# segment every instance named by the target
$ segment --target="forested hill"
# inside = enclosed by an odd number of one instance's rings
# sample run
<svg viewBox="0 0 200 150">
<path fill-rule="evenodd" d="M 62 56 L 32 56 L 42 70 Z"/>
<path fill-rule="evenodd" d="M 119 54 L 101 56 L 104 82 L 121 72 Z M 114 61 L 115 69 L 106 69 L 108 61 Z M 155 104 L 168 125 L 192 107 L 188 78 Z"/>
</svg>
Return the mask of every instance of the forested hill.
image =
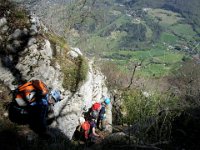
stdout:
<svg viewBox="0 0 200 150">
<path fill-rule="evenodd" d="M 135 10 L 147 7 L 148 8 L 160 8 L 173 11 L 174 12 L 180 13 L 185 19 L 186 17 L 187 22 L 193 25 L 194 29 L 198 28 L 200 28 L 196 26 L 200 26 L 200 20 L 198 16 L 200 13 L 200 9 L 199 11 L 200 4 L 199 0 L 189 0 L 191 1 L 185 0 L 106 0 L 102 1 L 94 0 L 83 0 L 85 1 L 77 0 L 72 1 L 66 0 L 59 1 L 53 0 L 15 0 L 13 1 L 20 2 L 27 5 L 28 6 L 33 7 L 34 10 L 42 16 L 42 15 L 48 17 L 46 16 L 50 15 L 55 18 L 53 11 L 57 13 L 57 17 L 60 18 L 60 22 L 63 19 L 73 19 L 72 15 L 78 17 L 79 13 L 83 13 L 81 17 L 83 17 L 82 19 L 85 17 L 96 20 L 97 21 L 95 25 L 101 24 L 105 22 L 106 20 L 110 22 L 115 19 L 107 19 L 100 22 L 99 22 L 105 12 L 109 12 L 109 10 L 118 10 L 122 12 L 123 13 L 131 10 Z M 74 24 L 79 23 L 77 24 L 83 23 L 84 26 L 86 20 L 82 20 L 80 18 L 76 18 L 76 20 L 67 20 L 69 21 L 73 21 Z M 91 8 L 86 10 L 82 9 L 78 13 L 76 10 L 84 7 L 87 8 Z M 126 7 L 122 7 L 122 9 L 118 9 L 119 4 L 120 6 L 124 5 Z M 52 13 L 48 14 L 48 13 L 51 9 Z M 67 15 L 65 17 L 61 15 L 61 11 L 63 15 Z M 68 14 L 64 13 L 66 12 L 71 12 Z M 200 30 L 198 29 L 196 31 L 200 32 Z M 43 13 L 40 12 L 42 11 Z M 90 29 L 92 28 L 91 26 Z"/>
<path fill-rule="evenodd" d="M 196 26 L 200 26 L 200 20 L 198 16 L 199 14 L 200 16 L 200 9 L 199 11 L 200 6 L 200 2 L 197 0 L 189 0 L 191 1 L 185 0 L 130 0 L 126 1 L 120 0 L 116 0 L 116 1 L 125 5 L 128 7 L 133 8 L 149 7 L 152 8 L 162 8 L 164 9 L 173 11 L 179 13 L 185 17 L 188 22 L 194 26 L 194 29 L 198 28 L 200 28 Z M 199 29 L 198 32 L 200 32 Z"/>
<path fill-rule="evenodd" d="M 200 30 L 199 10 L 200 2 L 197 0 L 188 1 L 184 0 L 125 0 L 127 1 L 119 0 L 95 1 L 93 4 L 88 1 L 85 5 L 91 9 L 87 10 L 81 9 L 80 16 L 77 12 L 71 13 L 76 16 L 76 19 L 71 19 L 74 21 L 72 26 L 73 32 L 70 32 L 76 39 L 74 43 L 78 45 L 82 48 L 103 57 L 110 58 L 108 53 L 102 56 L 102 51 L 107 52 L 114 52 L 120 50 L 143 50 L 160 48 L 165 49 L 169 47 L 175 47 L 176 50 L 182 50 L 194 54 L 198 53 L 198 48 L 193 50 L 200 40 L 199 36 Z M 168 46 L 161 46 L 164 42 Z M 78 19 L 77 15 L 81 17 Z"/>
</svg>

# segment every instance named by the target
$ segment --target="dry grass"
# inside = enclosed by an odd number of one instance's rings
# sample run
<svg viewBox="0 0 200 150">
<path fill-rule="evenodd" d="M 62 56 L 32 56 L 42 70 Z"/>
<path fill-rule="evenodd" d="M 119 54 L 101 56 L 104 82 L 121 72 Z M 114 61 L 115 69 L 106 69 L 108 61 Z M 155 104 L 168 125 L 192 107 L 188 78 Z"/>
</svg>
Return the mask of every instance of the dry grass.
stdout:
<svg viewBox="0 0 200 150">
<path fill-rule="evenodd" d="M 29 18 L 28 18 L 26 10 L 22 8 L 17 6 L 13 3 L 12 3 L 8 0 L 0 0 L 0 17 L 6 16 L 6 17 L 8 21 L 8 26 L 9 26 L 11 30 L 9 31 L 13 31 L 18 28 L 20 28 L 21 29 L 30 27 Z"/>
</svg>

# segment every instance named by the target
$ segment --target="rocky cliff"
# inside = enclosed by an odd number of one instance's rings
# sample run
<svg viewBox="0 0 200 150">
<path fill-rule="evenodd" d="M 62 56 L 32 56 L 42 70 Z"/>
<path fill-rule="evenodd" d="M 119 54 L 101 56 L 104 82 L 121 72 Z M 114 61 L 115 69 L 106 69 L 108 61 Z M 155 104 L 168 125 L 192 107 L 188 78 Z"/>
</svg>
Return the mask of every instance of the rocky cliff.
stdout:
<svg viewBox="0 0 200 150">
<path fill-rule="evenodd" d="M 0 16 L 0 72 L 0 81 L 10 89 L 16 88 L 18 84 L 34 79 L 39 79 L 45 82 L 49 88 L 61 89 L 63 100 L 54 106 L 52 115 L 56 118 L 52 124 L 51 127 L 60 129 L 70 140 L 78 124 L 78 120 L 83 111 L 87 111 L 94 101 L 102 101 L 102 98 L 109 95 L 105 82 L 105 78 L 99 70 L 95 67 L 91 61 L 87 62 L 81 52 L 78 48 L 70 48 L 63 39 L 50 32 L 41 22 L 37 17 L 32 14 L 26 15 L 25 11 L 21 8 L 18 8 L 6 1 L 5 3 L 0 5 L 1 9 Z M 109 106 L 109 110 L 107 111 L 108 121 L 111 125 L 112 121 L 111 105 Z M 106 128 L 111 131 L 111 127 L 109 126 Z M 84 67 L 87 65 L 88 63 L 88 67 Z M 86 75 L 84 76 L 84 71 Z"/>
</svg>

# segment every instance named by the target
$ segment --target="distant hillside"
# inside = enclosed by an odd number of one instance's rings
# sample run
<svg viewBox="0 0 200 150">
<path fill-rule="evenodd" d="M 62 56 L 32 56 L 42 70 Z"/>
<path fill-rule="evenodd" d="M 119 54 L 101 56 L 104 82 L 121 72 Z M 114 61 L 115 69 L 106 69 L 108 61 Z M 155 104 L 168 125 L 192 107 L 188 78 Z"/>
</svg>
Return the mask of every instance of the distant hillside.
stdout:
<svg viewBox="0 0 200 150">
<path fill-rule="evenodd" d="M 198 0 L 189 0 L 191 1 L 185 0 L 131 0 L 123 2 L 124 1 L 118 0 L 117 1 L 124 4 L 129 7 L 134 8 L 148 7 L 153 8 L 161 8 L 173 11 L 181 14 L 188 22 L 189 23 L 193 25 L 194 29 L 198 31 L 198 33 L 200 32 L 199 28 L 200 24 L 200 20 L 198 15 L 200 15 L 200 9 L 199 11 L 200 3 Z"/>
<path fill-rule="evenodd" d="M 182 0 L 106 0 L 102 1 L 86 0 L 85 1 L 79 0 L 74 1 L 64 0 L 63 1 L 33 0 L 26 1 L 22 0 L 17 0 L 25 4 L 30 9 L 40 16 L 47 26 L 56 32 L 65 37 L 70 44 L 80 47 L 84 52 L 90 56 L 97 56 L 104 59 L 113 61 L 122 68 L 123 70 L 129 61 L 140 61 L 144 59 L 148 67 L 142 68 L 140 74 L 154 76 L 160 76 L 168 74 L 173 69 L 177 67 L 179 63 L 188 58 L 189 56 L 198 54 L 200 50 L 199 44 L 200 40 L 199 1 L 195 0 L 190 1 Z"/>
<path fill-rule="evenodd" d="M 169 17 L 161 18 L 158 16 L 156 16 L 159 12 L 152 14 L 154 18 L 153 18 L 146 13 L 145 8 L 162 9 L 171 11 L 177 13 L 177 20 L 182 16 L 182 20 L 178 22 L 172 22 L 171 25 L 175 25 L 172 23 L 183 24 L 188 25 L 188 27 L 184 27 L 179 30 L 192 30 L 191 36 L 195 38 L 194 41 L 199 41 L 199 26 L 200 24 L 198 16 L 199 12 L 198 11 L 199 5 L 198 1 L 194 0 L 192 2 L 184 1 L 165 1 L 151 0 L 149 1 L 145 0 L 143 1 L 139 0 L 125 1 L 121 2 L 119 1 L 110 1 L 105 2 L 101 5 L 97 3 L 93 6 L 97 8 L 90 13 L 96 13 L 99 20 L 91 20 L 88 22 L 81 23 L 83 24 L 78 23 L 73 27 L 79 31 L 88 31 L 85 33 L 89 33 L 88 37 L 90 38 L 92 35 L 95 39 L 91 38 L 92 42 L 97 40 L 99 43 L 98 37 L 103 37 L 112 38 L 112 40 L 105 43 L 106 47 L 102 49 L 140 49 L 146 46 L 150 46 L 147 44 L 154 42 L 159 42 L 162 34 L 165 29 L 161 23 L 161 19 L 166 20 L 166 24 Z M 184 36 L 189 33 L 183 33 L 176 35 L 176 32 L 174 35 L 179 38 L 185 38 Z M 185 41 L 189 41 L 187 38 Z M 91 44 L 90 42 L 87 43 Z M 176 17 L 173 18 L 176 19 Z"/>
<path fill-rule="evenodd" d="M 123 44 L 123 42 L 115 47 L 119 49 L 126 45 L 125 47 L 131 48 L 140 46 L 142 42 L 146 41 L 148 37 L 148 33 L 144 34 L 148 30 L 148 26 L 151 26 L 154 34 L 159 34 L 160 30 L 161 30 L 159 24 L 157 24 L 156 20 L 148 20 L 146 30 L 144 25 L 139 24 L 135 25 L 135 22 L 131 22 L 137 17 L 144 17 L 144 12 L 141 10 L 144 8 L 159 8 L 169 10 L 180 14 L 184 18 L 184 22 L 190 24 L 198 36 L 200 29 L 199 30 L 200 23 L 198 15 L 200 14 L 199 9 L 199 4 L 198 0 L 193 0 L 188 2 L 187 0 L 122 0 L 112 0 L 96 1 L 88 0 L 84 1 L 78 0 L 74 1 L 64 0 L 60 1 L 50 0 L 51 1 L 43 0 L 42 1 L 36 0 L 30 0 L 26 1 L 22 0 L 14 0 L 26 5 L 30 9 L 42 17 L 45 22 L 54 30 L 62 34 L 63 32 L 67 33 L 72 34 L 79 39 L 83 40 L 86 35 L 90 36 L 95 35 L 103 36 L 107 36 L 113 31 L 122 31 L 129 32 L 129 35 L 120 34 L 118 39 L 125 38 L 127 42 Z M 128 46 L 129 43 L 134 41 L 134 44 Z M 72 40 L 74 42 L 71 44 L 76 44 L 77 42 Z M 139 40 L 139 45 L 137 44 Z"/>
</svg>

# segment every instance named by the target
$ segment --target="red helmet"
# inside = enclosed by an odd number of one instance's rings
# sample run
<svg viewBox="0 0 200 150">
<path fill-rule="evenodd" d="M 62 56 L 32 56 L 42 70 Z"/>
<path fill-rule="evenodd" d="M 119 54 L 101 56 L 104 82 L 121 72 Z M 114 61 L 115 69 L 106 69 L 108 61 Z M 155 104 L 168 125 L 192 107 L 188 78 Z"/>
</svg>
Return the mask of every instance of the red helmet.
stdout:
<svg viewBox="0 0 200 150">
<path fill-rule="evenodd" d="M 97 102 L 92 105 L 92 110 L 99 110 L 101 106 L 101 104 Z"/>
</svg>

